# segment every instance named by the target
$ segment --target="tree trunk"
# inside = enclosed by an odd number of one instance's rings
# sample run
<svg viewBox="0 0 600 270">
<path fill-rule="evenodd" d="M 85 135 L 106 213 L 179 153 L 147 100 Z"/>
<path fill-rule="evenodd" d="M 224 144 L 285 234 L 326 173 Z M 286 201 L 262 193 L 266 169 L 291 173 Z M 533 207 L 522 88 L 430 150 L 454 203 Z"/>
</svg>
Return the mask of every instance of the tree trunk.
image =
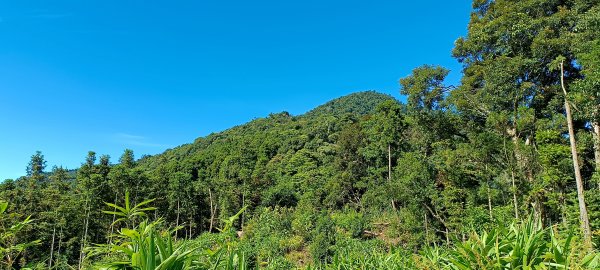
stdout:
<svg viewBox="0 0 600 270">
<path fill-rule="evenodd" d="M 562 61 L 560 65 L 561 73 L 561 86 L 564 94 L 565 102 L 564 104 L 565 108 L 568 126 L 570 143 L 573 163 L 575 175 L 580 213 L 581 228 L 582 228 L 584 236 L 584 241 L 588 247 L 591 247 L 591 234 L 589 221 L 584 195 L 584 191 L 583 182 L 579 166 L 578 155 L 576 145 L 575 134 L 572 117 L 570 106 L 568 100 L 567 93 L 564 81 L 564 65 Z"/>
<path fill-rule="evenodd" d="M 424 219 L 425 231 L 426 235 L 425 238 L 427 246 L 429 246 L 429 234 L 428 223 L 427 214 L 428 213 L 424 212 Z"/>
<path fill-rule="evenodd" d="M 210 210 L 210 223 L 208 233 L 212 232 L 213 224 L 214 224 L 215 212 L 213 209 L 213 199 L 211 190 L 209 187 L 209 192 Z"/>
<path fill-rule="evenodd" d="M 59 262 L 60 258 L 61 246 L 62 243 L 63 229 L 61 225 L 61 231 L 60 229 L 58 245 L 56 264 L 54 265 L 60 265 Z"/>
<path fill-rule="evenodd" d="M 391 182 L 392 174 L 392 166 L 391 149 L 391 144 L 388 144 L 388 182 Z M 391 199 L 391 204 L 392 208 L 396 213 L 396 207 L 394 199 Z"/>
<path fill-rule="evenodd" d="M 53 259 L 54 246 L 55 240 L 55 236 L 56 228 L 54 225 L 53 229 L 52 238 L 50 254 L 49 265 L 49 269 L 52 269 Z"/>
<path fill-rule="evenodd" d="M 449 247 L 450 246 L 449 231 L 448 227 L 445 228 L 445 232 L 446 242 Z"/>
<path fill-rule="evenodd" d="M 491 192 L 489 184 L 488 185 L 487 191 L 488 207 L 490 219 L 493 219 L 492 204 L 491 196 Z"/>
<path fill-rule="evenodd" d="M 391 144 L 388 144 L 388 181 L 391 181 L 392 167 L 391 149 Z"/>
<path fill-rule="evenodd" d="M 536 194 L 535 193 L 534 200 L 534 219 L 543 223 L 544 215 L 544 209 L 541 201 L 538 195 Z M 534 184 L 534 174 L 531 166 L 530 165 L 530 161 L 528 156 L 525 156 L 524 161 L 525 175 L 528 182 L 532 185 Z M 530 146 L 532 141 L 528 137 L 525 141 L 525 146 Z"/>
<path fill-rule="evenodd" d="M 490 181 L 488 178 L 487 185 L 487 192 L 488 208 L 489 212 L 490 220 L 493 219 L 492 203 L 491 192 L 491 186 Z M 485 171 L 486 175 L 489 175 L 489 171 L 487 163 L 485 166 Z"/>
<path fill-rule="evenodd" d="M 519 219 L 518 202 L 516 194 L 517 191 L 515 181 L 515 177 L 514 168 L 511 168 L 511 172 L 513 195 L 513 200 L 515 216 L 515 219 Z"/>
<path fill-rule="evenodd" d="M 594 148 L 595 168 L 595 172 L 600 175 L 600 123 L 598 120 L 594 119 L 594 121 L 592 121 L 593 130 L 592 135 L 593 133 Z M 598 188 L 600 189 L 600 179 L 597 184 L 598 184 Z"/>
<path fill-rule="evenodd" d="M 178 198 L 177 203 L 177 213 L 176 228 L 175 233 L 176 231 L 175 238 L 176 240 L 178 236 L 179 226 L 180 210 L 180 202 Z"/>
<path fill-rule="evenodd" d="M 112 221 L 110 225 L 110 234 L 109 234 L 107 243 L 111 243 L 112 242 L 112 238 L 116 216 L 117 215 L 113 214 Z M 117 202 L 117 193 L 115 193 L 115 197 L 114 202 L 115 206 L 116 206 Z M 115 208 L 114 206 L 113 212 L 116 212 L 116 207 Z"/>
<path fill-rule="evenodd" d="M 245 196 L 246 190 L 245 186 L 246 181 L 244 180 L 242 188 L 243 188 L 242 195 L 242 206 L 243 208 L 246 204 L 245 203 Z M 245 217 L 245 212 L 247 211 L 243 211 L 241 217 L 241 222 L 240 229 L 243 230 Z"/>
<path fill-rule="evenodd" d="M 190 218 L 190 234 L 191 234 L 195 231 L 193 230 L 194 228 L 191 224 L 192 223 L 194 223 L 194 218 L 196 215 L 196 210 L 193 210 L 192 212 L 192 216 Z M 198 224 L 193 224 L 196 225 Z"/>
<path fill-rule="evenodd" d="M 81 270 L 84 258 L 84 250 L 86 246 L 87 236 L 89 223 L 90 209 L 89 200 L 89 196 L 88 199 L 86 202 L 86 210 L 87 210 L 85 222 L 85 226 L 84 233 L 81 245 L 80 256 L 79 258 L 78 269 Z"/>
<path fill-rule="evenodd" d="M 190 230 L 189 238 L 187 239 L 191 239 L 192 235 L 193 223 L 193 216 L 190 216 L 189 221 L 190 225 L 189 223 L 189 232 Z"/>
<path fill-rule="evenodd" d="M 511 177 L 512 193 L 515 219 L 519 219 L 518 203 L 517 196 L 517 191 L 515 177 L 515 170 L 514 165 L 510 159 L 511 159 L 508 154 L 506 146 L 506 140 L 503 140 L 503 147 L 505 155 L 505 157 L 509 162 Z"/>
<path fill-rule="evenodd" d="M 512 129 L 509 129 L 509 133 L 512 137 L 512 140 L 515 146 L 514 152 L 514 156 L 516 161 L 518 171 L 525 174 L 524 176 L 531 185 L 534 181 L 532 169 L 528 165 L 529 162 L 528 157 L 523 154 L 519 145 L 519 136 L 517 132 L 516 124 Z M 535 220 L 542 220 L 542 212 L 541 203 L 537 195 L 532 198 L 534 199 L 533 208 L 534 213 L 533 214 Z M 517 205 L 516 200 L 516 188 L 514 180 L 514 169 L 511 169 L 512 174 L 513 186 L 514 189 L 513 194 L 515 202 L 515 206 Z M 528 138 L 525 142 L 525 145 L 530 145 L 531 142 Z M 516 122 L 516 116 L 515 119 Z"/>
<path fill-rule="evenodd" d="M 423 205 L 432 215 L 434 217 L 444 226 L 445 230 L 445 235 L 447 244 L 450 245 L 449 231 L 449 227 L 447 223 L 445 221 L 440 215 L 436 213 L 437 211 L 436 209 L 435 213 L 427 204 L 423 203 Z"/>
</svg>

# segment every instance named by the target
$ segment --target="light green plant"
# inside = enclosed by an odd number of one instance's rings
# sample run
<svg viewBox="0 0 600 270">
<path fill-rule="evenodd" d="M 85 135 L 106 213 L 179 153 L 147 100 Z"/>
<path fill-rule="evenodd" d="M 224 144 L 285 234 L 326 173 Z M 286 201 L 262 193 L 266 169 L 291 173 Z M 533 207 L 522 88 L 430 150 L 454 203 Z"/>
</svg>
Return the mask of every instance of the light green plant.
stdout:
<svg viewBox="0 0 600 270">
<path fill-rule="evenodd" d="M 156 210 L 156 207 L 143 207 L 153 202 L 155 199 L 146 200 L 131 207 L 131 204 L 129 200 L 129 192 L 125 192 L 125 197 L 124 206 L 119 206 L 115 204 L 105 202 L 105 204 L 114 210 L 103 210 L 102 212 L 107 214 L 114 215 L 119 217 L 110 225 L 113 226 L 121 222 L 125 222 L 127 226 L 131 226 L 139 219 L 145 218 L 147 216 L 145 212 L 150 211 Z"/>
<path fill-rule="evenodd" d="M 10 218 L 6 211 L 8 207 L 8 202 L 0 201 L 0 258 L 2 258 L 2 264 L 8 269 L 12 269 L 13 266 L 17 257 L 28 248 L 35 245 L 37 245 L 41 242 L 38 240 L 27 242 L 20 242 L 18 238 L 18 234 L 33 221 L 29 216 L 21 221 L 14 222 L 10 221 Z"/>
<path fill-rule="evenodd" d="M 249 263 L 245 253 L 240 250 L 234 238 L 236 234 L 234 224 L 241 214 L 245 211 L 246 207 L 241 208 L 234 216 L 222 220 L 224 225 L 223 228 L 217 228 L 223 236 L 220 242 L 213 248 L 206 249 L 196 258 L 192 264 L 194 269 L 209 270 L 207 269 L 220 270 L 244 270 L 249 269 Z"/>
<path fill-rule="evenodd" d="M 160 220 L 155 222 L 143 221 L 134 229 L 123 228 L 115 236 L 115 244 L 100 245 L 90 249 L 90 256 L 106 254 L 122 258 L 108 262 L 98 264 L 95 268 L 102 269 L 129 269 L 152 270 L 173 270 L 188 269 L 191 261 L 192 255 L 195 249 L 184 241 L 177 245 L 174 241 L 171 230 L 160 230 L 162 223 Z"/>
<path fill-rule="evenodd" d="M 563 238 L 551 227 L 544 229 L 540 222 L 530 218 L 523 222 L 512 225 L 508 228 L 499 227 L 480 233 L 473 233 L 468 240 L 458 243 L 454 248 L 450 249 L 447 261 L 440 269 L 466 270 L 471 269 L 599 269 L 600 255 L 595 252 L 588 252 L 581 242 L 576 240 L 575 234 L 571 231 Z"/>
<path fill-rule="evenodd" d="M 188 269 L 195 248 L 191 247 L 187 242 L 183 241 L 179 244 L 175 243 L 173 235 L 173 230 L 168 230 L 162 229 L 162 220 L 151 222 L 147 219 L 136 224 L 136 220 L 146 217 L 145 211 L 155 210 L 155 207 L 145 207 L 154 200 L 148 200 L 144 201 L 131 207 L 129 200 L 129 193 L 125 193 L 125 206 L 123 207 L 114 204 L 106 203 L 106 205 L 115 209 L 115 211 L 102 211 L 105 213 L 121 217 L 113 222 L 113 225 L 119 222 L 125 222 L 130 228 L 122 228 L 116 234 L 111 236 L 113 241 L 105 245 L 97 245 L 88 249 L 87 257 L 96 257 L 107 256 L 109 261 L 99 263 L 94 267 L 98 269 L 115 269 L 168 270 Z"/>
</svg>

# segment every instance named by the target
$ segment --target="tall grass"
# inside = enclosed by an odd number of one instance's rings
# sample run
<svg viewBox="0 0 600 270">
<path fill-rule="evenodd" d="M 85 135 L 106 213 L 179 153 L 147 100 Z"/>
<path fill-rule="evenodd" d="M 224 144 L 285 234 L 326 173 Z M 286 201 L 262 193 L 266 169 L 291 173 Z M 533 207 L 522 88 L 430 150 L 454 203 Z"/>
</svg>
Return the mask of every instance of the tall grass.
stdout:
<svg viewBox="0 0 600 270">
<path fill-rule="evenodd" d="M 398 250 L 385 254 L 337 254 L 330 263 L 322 265 L 312 266 L 307 269 L 422 269 L 465 270 L 478 269 L 482 270 L 535 269 L 600 269 L 600 254 L 583 245 L 578 235 L 571 231 L 561 235 L 557 232 L 557 227 L 544 228 L 540 223 L 530 218 L 522 222 L 513 224 L 507 227 L 499 226 L 493 229 L 477 233 L 473 232 L 466 241 L 457 241 L 454 246 L 442 248 L 436 247 L 426 247 L 418 254 L 408 254 Z"/>
</svg>

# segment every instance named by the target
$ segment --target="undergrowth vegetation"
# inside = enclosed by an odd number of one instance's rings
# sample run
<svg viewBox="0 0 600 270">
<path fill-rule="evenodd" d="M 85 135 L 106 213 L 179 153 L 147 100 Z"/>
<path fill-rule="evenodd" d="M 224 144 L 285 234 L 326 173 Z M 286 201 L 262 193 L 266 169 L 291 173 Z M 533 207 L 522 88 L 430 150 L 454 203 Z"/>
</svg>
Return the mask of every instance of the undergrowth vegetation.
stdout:
<svg viewBox="0 0 600 270">
<path fill-rule="evenodd" d="M 475 0 L 465 36 L 456 40 L 452 54 L 463 66 L 459 85 L 448 85 L 449 70 L 441 66 L 423 65 L 399 81 L 403 103 L 391 96 L 371 91 L 355 93 L 331 101 L 301 116 L 284 112 L 273 114 L 153 155 L 136 159 L 132 150 L 127 149 L 116 163 L 90 150 L 78 170 L 55 167 L 48 173 L 44 156 L 39 150 L 31 158 L 24 177 L 0 183 L 0 199 L 9 203 L 0 203 L 0 255 L 2 268 L 11 269 L 450 269 L 599 269 L 600 217 L 600 4 L 599 0 Z"/>
<path fill-rule="evenodd" d="M 287 209 L 265 209 L 258 219 L 248 226 L 248 231 L 240 238 L 233 228 L 234 223 L 245 209 L 224 221 L 224 226 L 218 234 L 205 234 L 193 240 L 174 238 L 175 230 L 180 228 L 168 229 L 161 220 L 151 221 L 142 213 L 153 208 L 144 208 L 138 216 L 146 217 L 138 222 L 125 222 L 131 228 L 123 227 L 111 239 L 111 243 L 88 248 L 87 256 L 96 258 L 90 267 L 97 269 L 241 269 L 289 269 L 293 268 L 314 269 L 448 269 L 456 270 L 465 269 L 600 269 L 600 254 L 584 244 L 573 230 L 556 226 L 544 228 L 540 222 L 531 218 L 505 226 L 500 225 L 488 230 L 474 231 L 463 241 L 455 239 L 451 245 L 440 247 L 436 246 L 426 247 L 416 253 L 406 249 L 390 247 L 381 239 L 374 237 L 369 240 L 363 239 L 364 219 L 355 212 L 334 214 L 330 217 L 323 216 L 317 221 L 318 233 L 307 239 L 292 233 L 291 211 Z M 305 240 L 312 242 L 308 250 L 303 250 Z M 128 208 L 116 206 L 120 211 Z M 120 212 L 120 216 L 127 216 L 125 212 Z"/>
</svg>

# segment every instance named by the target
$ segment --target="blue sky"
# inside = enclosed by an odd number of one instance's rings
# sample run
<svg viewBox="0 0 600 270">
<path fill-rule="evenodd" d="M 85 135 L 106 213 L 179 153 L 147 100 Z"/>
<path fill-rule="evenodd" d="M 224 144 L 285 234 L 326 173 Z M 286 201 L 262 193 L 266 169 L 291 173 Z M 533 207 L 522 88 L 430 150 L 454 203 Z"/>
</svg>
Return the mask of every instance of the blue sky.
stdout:
<svg viewBox="0 0 600 270">
<path fill-rule="evenodd" d="M 54 164 L 77 169 L 89 150 L 111 155 L 114 163 L 125 148 L 133 149 L 136 155 L 159 153 L 167 149 L 274 112 L 288 111 L 293 114 L 300 114 L 331 99 L 357 91 L 375 90 L 399 97 L 398 79 L 409 74 L 412 69 L 423 64 L 440 64 L 452 70 L 449 81 L 456 84 L 460 75 L 460 65 L 450 56 L 454 41 L 466 32 L 471 2 L 466 0 L 452 1 L 312 1 L 109 1 L 46 1 L 9 0 L 0 2 L 0 179 L 13 178 L 23 175 L 30 156 L 37 150 L 42 151 L 48 163 L 48 171 Z"/>
</svg>

